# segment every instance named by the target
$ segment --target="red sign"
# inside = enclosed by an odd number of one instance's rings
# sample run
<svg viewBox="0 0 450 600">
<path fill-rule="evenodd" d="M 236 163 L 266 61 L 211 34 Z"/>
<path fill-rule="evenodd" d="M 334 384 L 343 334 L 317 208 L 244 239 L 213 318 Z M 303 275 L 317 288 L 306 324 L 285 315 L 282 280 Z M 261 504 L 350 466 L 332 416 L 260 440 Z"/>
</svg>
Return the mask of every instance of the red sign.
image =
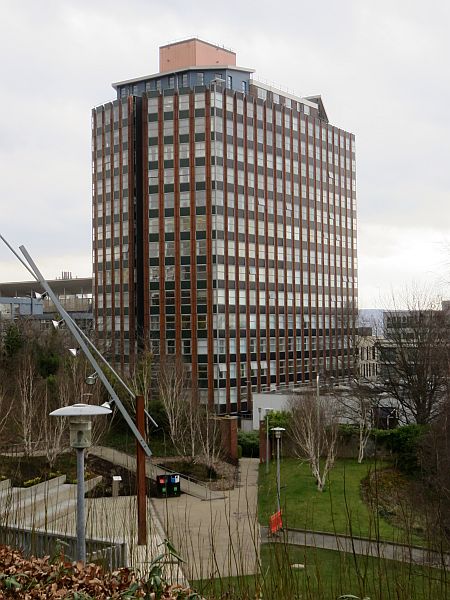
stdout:
<svg viewBox="0 0 450 600">
<path fill-rule="evenodd" d="M 282 512 L 281 510 L 277 512 L 270 516 L 269 521 L 269 528 L 271 534 L 275 533 L 282 529 L 283 525 L 282 524 Z"/>
</svg>

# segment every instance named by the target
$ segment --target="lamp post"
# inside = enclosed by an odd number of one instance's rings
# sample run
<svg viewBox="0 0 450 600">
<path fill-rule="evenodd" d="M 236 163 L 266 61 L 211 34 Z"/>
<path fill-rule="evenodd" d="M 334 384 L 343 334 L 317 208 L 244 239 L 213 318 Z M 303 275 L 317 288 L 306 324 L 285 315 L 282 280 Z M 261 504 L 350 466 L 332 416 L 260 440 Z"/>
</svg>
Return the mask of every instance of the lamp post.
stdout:
<svg viewBox="0 0 450 600">
<path fill-rule="evenodd" d="M 77 560 L 81 561 L 85 564 L 86 558 L 85 519 L 85 505 L 84 456 L 85 448 L 90 447 L 92 440 L 92 417 L 96 415 L 105 415 L 111 413 L 111 409 L 101 406 L 89 405 L 80 403 L 58 409 L 50 413 L 50 416 L 69 417 L 70 443 L 71 447 L 76 449 L 77 461 L 77 521 L 76 525 L 77 539 Z"/>
<path fill-rule="evenodd" d="M 266 474 L 268 474 L 269 470 L 269 413 L 274 410 L 272 409 L 274 408 L 264 408 L 265 412 L 266 422 Z"/>
<path fill-rule="evenodd" d="M 285 431 L 285 428 L 279 427 L 275 427 L 270 430 L 274 433 L 277 441 L 277 507 L 279 513 L 281 508 L 280 495 L 280 441 L 282 433 Z"/>
</svg>

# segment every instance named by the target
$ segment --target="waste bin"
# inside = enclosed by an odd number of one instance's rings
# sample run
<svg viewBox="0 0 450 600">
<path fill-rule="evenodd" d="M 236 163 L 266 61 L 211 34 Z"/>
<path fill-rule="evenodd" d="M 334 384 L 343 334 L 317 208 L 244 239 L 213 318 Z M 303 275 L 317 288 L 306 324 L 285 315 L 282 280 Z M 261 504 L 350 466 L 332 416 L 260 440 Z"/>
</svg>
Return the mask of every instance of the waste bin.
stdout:
<svg viewBox="0 0 450 600">
<path fill-rule="evenodd" d="M 172 497 L 179 497 L 181 492 L 180 487 L 180 474 L 171 474 L 166 476 L 167 478 L 167 496 Z"/>
<path fill-rule="evenodd" d="M 171 474 L 169 475 L 157 475 L 156 480 L 157 493 L 159 497 L 179 497 L 181 493 L 180 484 L 180 474 Z"/>
</svg>

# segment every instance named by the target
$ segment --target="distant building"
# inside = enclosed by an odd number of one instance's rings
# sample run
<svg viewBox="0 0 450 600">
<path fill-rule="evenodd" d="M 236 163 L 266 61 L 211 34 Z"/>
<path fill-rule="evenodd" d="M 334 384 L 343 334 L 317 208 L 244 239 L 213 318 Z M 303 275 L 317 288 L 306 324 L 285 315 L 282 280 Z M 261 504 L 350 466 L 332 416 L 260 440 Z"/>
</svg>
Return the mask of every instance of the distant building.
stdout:
<svg viewBox="0 0 450 600">
<path fill-rule="evenodd" d="M 374 382 L 378 380 L 379 372 L 379 338 L 372 333 L 372 327 L 361 327 L 358 329 L 357 342 L 357 355 L 358 359 L 357 364 L 358 374 L 359 378 L 367 381 Z"/>
<path fill-rule="evenodd" d="M 27 317 L 43 318 L 43 301 L 39 299 L 16 297 L 0 297 L 0 327 L 6 323 L 7 324 L 18 318 Z"/>
<path fill-rule="evenodd" d="M 4 324 L 12 319 L 21 318 L 30 318 L 39 320 L 44 328 L 50 324 L 51 320 L 57 316 L 57 311 L 51 299 L 45 296 L 41 298 L 36 297 L 36 292 L 40 295 L 44 294 L 44 289 L 36 281 L 14 282 L 0 283 L 0 322 Z M 91 332 L 93 328 L 92 297 L 92 277 L 85 278 L 72 278 L 49 280 L 48 283 L 59 299 L 63 307 L 77 323 L 85 333 Z"/>
<path fill-rule="evenodd" d="M 149 347 L 156 356 L 181 356 L 192 373 L 193 393 L 220 413 L 244 413 L 250 409 L 252 394 L 314 381 L 318 372 L 341 378 L 349 373 L 353 352 L 351 347 L 357 306 L 355 136 L 330 123 L 321 97 L 298 97 L 257 80 L 252 69 L 236 66 L 236 53 L 194 38 L 160 47 L 160 72 L 112 84 L 118 98 L 92 110 L 93 234 L 94 314 L 98 337 L 108 342 L 115 363 L 126 370 L 135 359 L 140 348 Z"/>
</svg>

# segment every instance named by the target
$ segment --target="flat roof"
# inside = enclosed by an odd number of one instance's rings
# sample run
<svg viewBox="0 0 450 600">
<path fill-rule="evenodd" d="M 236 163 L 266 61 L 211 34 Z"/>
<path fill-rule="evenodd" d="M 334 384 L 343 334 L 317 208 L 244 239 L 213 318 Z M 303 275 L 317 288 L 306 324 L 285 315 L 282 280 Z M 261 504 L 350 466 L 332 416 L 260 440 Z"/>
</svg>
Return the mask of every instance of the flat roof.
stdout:
<svg viewBox="0 0 450 600">
<path fill-rule="evenodd" d="M 200 42 L 203 44 L 210 46 L 214 48 L 218 48 L 225 51 L 236 55 L 235 51 L 222 45 L 207 41 L 198 37 L 194 36 L 189 38 L 177 40 L 170 42 L 159 47 L 160 48 L 165 48 L 177 45 L 185 44 L 189 42 L 196 41 Z"/>
<path fill-rule="evenodd" d="M 92 277 L 80 277 L 80 278 L 47 280 L 54 293 L 60 294 L 64 293 L 71 294 L 92 293 Z M 4 297 L 24 297 L 32 292 L 44 293 L 44 290 L 38 282 L 31 280 L 30 281 L 10 282 L 0 283 L 0 295 Z"/>
<path fill-rule="evenodd" d="M 231 70 L 249 73 L 254 73 L 255 69 L 240 67 L 233 65 L 217 65 L 205 66 L 201 65 L 185 67 L 181 68 L 157 73 L 112 83 L 112 87 L 116 90 L 118 86 L 126 85 L 160 77 L 168 76 L 169 75 L 187 71 L 224 70 Z"/>
<path fill-rule="evenodd" d="M 294 101 L 300 102 L 313 108 L 318 108 L 318 103 L 311 100 L 310 97 L 304 97 L 298 96 L 279 88 L 270 85 L 255 79 L 251 79 L 250 84 L 255 86 L 277 94 L 290 99 Z"/>
</svg>

